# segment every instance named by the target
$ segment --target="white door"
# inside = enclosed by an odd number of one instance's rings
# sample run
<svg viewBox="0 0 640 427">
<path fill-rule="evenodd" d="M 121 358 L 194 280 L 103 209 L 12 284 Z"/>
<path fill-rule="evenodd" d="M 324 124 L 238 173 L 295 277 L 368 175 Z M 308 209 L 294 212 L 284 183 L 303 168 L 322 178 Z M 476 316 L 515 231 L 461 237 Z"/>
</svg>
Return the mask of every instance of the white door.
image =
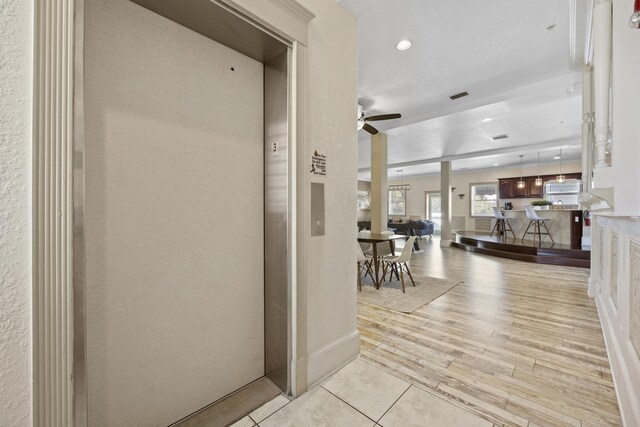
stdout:
<svg viewBox="0 0 640 427">
<path fill-rule="evenodd" d="M 264 375 L 263 193 L 263 65 L 126 0 L 86 0 L 86 65 L 85 88 L 86 120 L 86 260 L 87 373 L 89 425 L 98 426 L 136 426 L 167 425 Z"/>
</svg>

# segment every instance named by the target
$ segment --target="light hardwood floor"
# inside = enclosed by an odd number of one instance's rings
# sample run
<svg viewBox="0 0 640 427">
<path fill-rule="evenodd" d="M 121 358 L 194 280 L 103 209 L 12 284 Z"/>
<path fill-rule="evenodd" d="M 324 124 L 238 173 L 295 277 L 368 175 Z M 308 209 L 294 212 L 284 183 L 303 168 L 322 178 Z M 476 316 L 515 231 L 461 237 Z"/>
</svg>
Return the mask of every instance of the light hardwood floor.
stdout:
<svg viewBox="0 0 640 427">
<path fill-rule="evenodd" d="M 413 255 L 410 268 L 416 274 L 464 282 L 447 293 L 409 315 L 387 310 L 374 305 L 358 303 L 358 316 L 362 359 L 416 385 L 427 389 L 498 425 L 521 426 L 621 426 L 621 421 L 609 364 L 595 305 L 586 292 L 589 269 L 533 264 L 471 253 L 455 248 L 439 248 L 439 240 L 419 242 L 424 251 Z"/>
</svg>

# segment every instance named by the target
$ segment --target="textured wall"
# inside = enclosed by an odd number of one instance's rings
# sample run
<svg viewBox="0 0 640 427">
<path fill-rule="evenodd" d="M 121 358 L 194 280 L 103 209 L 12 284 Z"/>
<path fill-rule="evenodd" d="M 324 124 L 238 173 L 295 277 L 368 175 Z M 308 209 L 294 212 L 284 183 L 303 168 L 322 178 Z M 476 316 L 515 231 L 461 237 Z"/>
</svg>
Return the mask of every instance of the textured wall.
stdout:
<svg viewBox="0 0 640 427">
<path fill-rule="evenodd" d="M 307 248 L 298 246 L 298 254 L 308 251 L 307 287 L 306 310 L 307 314 L 306 353 L 297 355 L 302 359 L 308 355 L 308 383 L 311 384 L 357 355 L 359 351 L 359 337 L 356 326 L 356 237 L 357 129 L 355 125 L 357 114 L 357 20 L 334 0 L 297 0 L 301 4 L 315 15 L 308 28 L 308 97 L 309 111 L 307 140 L 297 140 L 299 157 L 307 147 L 327 156 L 327 177 L 311 177 L 311 181 L 325 183 L 325 236 L 311 237 Z M 298 24 L 284 19 L 285 14 L 269 12 L 277 1 L 234 0 L 260 19 L 288 28 L 285 33 L 297 34 Z M 300 175 L 297 182 L 309 192 L 309 176 Z M 305 168 L 299 174 L 309 174 L 311 158 L 302 159 Z M 309 218 L 300 216 L 297 221 L 306 222 Z"/>
<path fill-rule="evenodd" d="M 333 0 L 307 0 L 299 2 L 316 14 L 309 27 L 309 67 L 310 101 L 309 142 L 312 152 L 316 150 L 327 156 L 327 178 L 313 178 L 313 182 L 325 182 L 325 236 L 311 237 L 308 283 L 307 339 L 309 358 L 309 383 L 313 382 L 337 367 L 335 365 L 358 353 L 356 322 L 356 279 L 355 256 L 357 165 L 357 132 L 354 119 L 357 115 L 357 20 Z"/>
<path fill-rule="evenodd" d="M 632 13 L 633 2 L 626 0 L 613 0 L 612 77 L 612 141 L 613 145 L 612 156 L 612 163 L 614 171 L 614 178 L 615 198 L 614 203 L 616 214 L 623 215 L 640 215 L 640 193 L 637 188 L 640 181 L 640 169 L 637 164 L 640 157 L 640 149 L 638 123 L 640 115 L 640 80 L 638 76 L 640 69 L 640 30 L 635 30 L 628 27 L 627 23 Z"/>
<path fill-rule="evenodd" d="M 30 357 L 31 353 L 30 274 L 30 212 L 31 108 L 32 32 L 32 3 L 25 0 L 0 0 L 0 385 L 0 426 L 26 426 L 31 424 L 31 376 Z"/>
</svg>

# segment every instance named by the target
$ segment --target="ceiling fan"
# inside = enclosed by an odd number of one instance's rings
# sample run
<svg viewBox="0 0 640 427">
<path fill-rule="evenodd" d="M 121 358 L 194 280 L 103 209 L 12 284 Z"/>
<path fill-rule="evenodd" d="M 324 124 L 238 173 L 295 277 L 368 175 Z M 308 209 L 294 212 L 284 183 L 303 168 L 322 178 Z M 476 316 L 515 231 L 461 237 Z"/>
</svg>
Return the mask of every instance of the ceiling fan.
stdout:
<svg viewBox="0 0 640 427">
<path fill-rule="evenodd" d="M 395 119 L 401 118 L 401 114 L 397 113 L 377 115 L 366 117 L 363 109 L 362 105 L 358 104 L 358 130 L 363 129 L 372 135 L 379 133 L 379 131 L 374 127 L 368 124 L 367 122 L 372 121 L 377 121 Z"/>
</svg>

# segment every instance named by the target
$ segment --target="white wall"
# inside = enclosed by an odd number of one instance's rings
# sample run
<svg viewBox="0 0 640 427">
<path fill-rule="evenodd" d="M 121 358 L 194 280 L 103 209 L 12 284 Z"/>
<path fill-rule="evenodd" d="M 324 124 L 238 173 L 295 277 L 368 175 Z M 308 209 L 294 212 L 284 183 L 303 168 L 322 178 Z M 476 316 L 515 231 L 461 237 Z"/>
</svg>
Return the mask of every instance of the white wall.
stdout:
<svg viewBox="0 0 640 427">
<path fill-rule="evenodd" d="M 592 267 L 590 285 L 590 295 L 595 297 L 606 343 L 624 425 L 628 427 L 640 427 L 640 219 L 640 191 L 637 187 L 640 183 L 640 133 L 638 125 L 640 110 L 640 30 L 629 28 L 627 24 L 633 8 L 633 2 L 625 0 L 613 0 L 612 79 L 612 127 L 615 209 L 613 213 L 607 213 L 597 216 L 593 232 Z"/>
<path fill-rule="evenodd" d="M 357 132 L 353 118 L 357 111 L 357 19 L 332 0 L 300 0 L 302 4 L 316 15 L 309 25 L 309 66 L 310 102 L 309 143 L 312 151 L 316 149 L 327 156 L 327 178 L 313 178 L 314 182 L 325 182 L 325 236 L 311 237 L 307 291 L 307 325 L 308 383 L 312 384 L 355 356 L 359 353 L 359 337 L 356 325 L 356 259 L 355 244 L 357 161 Z"/>
<path fill-rule="evenodd" d="M 633 7 L 632 1 L 614 0 L 612 63 L 612 140 L 613 144 L 612 157 L 615 193 L 614 205 L 616 214 L 623 215 L 640 215 L 640 194 L 638 187 L 640 180 L 640 133 L 638 121 L 640 116 L 640 52 L 640 30 L 635 30 L 626 25 L 632 13 Z"/>
<path fill-rule="evenodd" d="M 0 0 L 0 7 L 0 385 L 0 426 L 31 426 L 31 269 L 31 147 L 32 35 L 33 19 L 32 2 L 23 0 Z"/>
<path fill-rule="evenodd" d="M 357 221 L 371 221 L 371 210 L 357 210 Z M 363 191 L 368 192 L 370 196 L 371 190 L 371 183 L 368 181 L 363 181 L 359 180 L 357 183 L 357 191 Z"/>
</svg>

